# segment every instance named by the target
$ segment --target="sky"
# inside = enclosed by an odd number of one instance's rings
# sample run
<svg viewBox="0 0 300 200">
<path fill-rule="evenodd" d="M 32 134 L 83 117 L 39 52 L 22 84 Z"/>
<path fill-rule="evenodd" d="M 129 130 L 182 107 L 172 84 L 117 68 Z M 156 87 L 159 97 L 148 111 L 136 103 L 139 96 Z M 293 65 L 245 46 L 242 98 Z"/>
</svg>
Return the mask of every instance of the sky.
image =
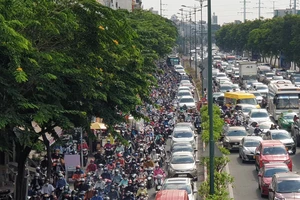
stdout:
<svg viewBox="0 0 300 200">
<path fill-rule="evenodd" d="M 244 17 L 243 12 L 244 0 L 211 0 L 212 8 L 212 15 L 214 12 L 217 17 L 218 15 L 218 24 L 223 25 L 221 24 L 227 23 L 234 22 L 234 20 L 239 20 L 243 21 Z M 245 0 L 246 2 L 246 20 L 253 20 L 258 18 L 258 13 L 259 1 L 261 2 L 261 17 L 266 18 L 273 18 L 273 9 L 283 9 L 290 8 L 290 1 L 291 1 L 293 8 L 294 0 Z M 163 5 L 163 15 L 168 18 L 175 14 L 181 19 L 181 15 L 176 13 L 180 12 L 181 5 L 185 5 L 191 7 L 195 6 L 200 7 L 199 1 L 193 0 L 161 0 Z M 152 8 L 157 11 L 161 10 L 160 9 L 160 0 L 142 0 L 142 4 L 144 9 L 148 9 Z M 207 13 L 206 8 L 203 8 L 203 20 L 207 21 Z M 200 18 L 200 11 L 197 14 L 197 22 Z M 300 0 L 297 0 L 298 3 L 296 4 L 299 9 L 300 6 Z M 203 5 L 206 5 L 206 0 L 204 0 Z M 188 10 L 188 7 L 183 9 Z"/>
</svg>

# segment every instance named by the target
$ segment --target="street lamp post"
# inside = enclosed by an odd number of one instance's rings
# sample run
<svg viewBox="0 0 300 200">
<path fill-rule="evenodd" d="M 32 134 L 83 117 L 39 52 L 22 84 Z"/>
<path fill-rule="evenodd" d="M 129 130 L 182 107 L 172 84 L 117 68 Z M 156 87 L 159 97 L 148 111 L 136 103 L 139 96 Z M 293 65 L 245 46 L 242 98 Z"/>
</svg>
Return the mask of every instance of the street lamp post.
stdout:
<svg viewBox="0 0 300 200">
<path fill-rule="evenodd" d="M 212 195 L 215 193 L 214 188 L 214 146 L 213 127 L 213 103 L 212 92 L 213 94 L 212 87 L 212 45 L 211 24 L 211 0 L 207 0 L 207 4 L 208 10 L 207 9 L 208 25 L 208 36 L 207 34 L 208 40 L 208 104 L 209 124 L 209 168 L 210 188 L 210 194 Z"/>
</svg>

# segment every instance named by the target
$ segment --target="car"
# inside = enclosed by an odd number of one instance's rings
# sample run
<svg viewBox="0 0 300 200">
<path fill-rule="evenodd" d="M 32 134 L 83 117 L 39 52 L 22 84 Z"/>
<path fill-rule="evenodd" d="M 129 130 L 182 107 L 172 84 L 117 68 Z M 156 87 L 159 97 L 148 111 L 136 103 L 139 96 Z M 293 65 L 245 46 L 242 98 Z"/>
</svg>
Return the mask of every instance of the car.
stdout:
<svg viewBox="0 0 300 200">
<path fill-rule="evenodd" d="M 232 73 L 232 67 L 230 65 L 225 68 L 225 72 L 227 75 L 231 73 Z"/>
<path fill-rule="evenodd" d="M 285 200 L 296 199 L 300 199 L 300 192 L 299 194 L 300 188 L 300 175 L 292 172 L 288 172 L 284 173 L 278 173 L 273 175 L 270 186 L 269 187 L 269 199 L 275 200 L 276 199 Z"/>
<path fill-rule="evenodd" d="M 246 118 L 251 110 L 256 108 L 256 107 L 255 105 L 247 104 L 236 104 L 234 110 L 238 111 L 242 111 L 244 119 L 245 118 Z"/>
<path fill-rule="evenodd" d="M 270 121 L 266 121 L 268 122 L 260 122 L 262 123 L 252 122 L 248 127 L 248 132 L 251 136 L 254 132 L 254 130 L 257 124 L 258 124 L 260 129 L 262 132 L 262 134 L 265 134 L 269 129 L 270 131 L 271 125 L 274 125 L 274 123 Z"/>
<path fill-rule="evenodd" d="M 272 77 L 272 80 L 284 80 L 283 76 L 280 76 L 276 75 Z"/>
<path fill-rule="evenodd" d="M 263 138 L 263 139 L 268 140 L 278 140 L 282 142 L 285 146 L 288 151 L 293 151 L 290 153 L 295 154 L 296 152 L 296 145 L 294 139 L 293 139 L 288 131 L 282 129 L 280 130 L 271 130 L 267 131 Z"/>
<path fill-rule="evenodd" d="M 184 128 L 188 127 L 192 129 L 191 130 L 195 131 L 195 129 L 194 125 L 190 122 L 178 122 L 180 123 L 176 123 L 174 127 L 174 128 L 178 128 L 183 127 Z"/>
<path fill-rule="evenodd" d="M 256 109 L 252 109 L 249 113 L 249 115 L 246 120 L 248 123 L 249 124 L 253 122 L 257 122 L 258 123 L 262 122 L 271 121 L 271 120 L 268 113 L 266 109 L 263 109 L 259 108 L 261 109 L 254 108 Z"/>
<path fill-rule="evenodd" d="M 161 187 L 161 191 L 164 190 L 184 190 L 187 192 L 189 199 L 190 200 L 196 200 L 197 198 L 197 188 L 193 179 L 189 178 L 179 177 L 175 177 L 177 178 L 167 178 L 163 183 Z"/>
<path fill-rule="evenodd" d="M 188 109 L 194 109 L 196 108 L 196 104 L 194 98 L 191 96 L 183 96 L 179 99 L 178 103 L 178 107 L 181 108 L 185 105 Z"/>
<path fill-rule="evenodd" d="M 193 154 L 195 156 L 196 156 L 195 151 L 196 153 L 197 149 L 194 149 L 192 145 L 189 143 L 174 143 L 170 149 L 171 150 L 166 152 L 170 155 L 176 152 L 189 152 Z"/>
<path fill-rule="evenodd" d="M 264 85 L 263 83 L 259 82 L 253 82 L 252 81 L 251 86 L 250 88 L 254 90 L 255 90 L 257 86 Z"/>
<path fill-rule="evenodd" d="M 223 93 L 226 92 L 234 90 L 233 89 L 232 84 L 221 84 L 219 87 L 219 91 Z"/>
<path fill-rule="evenodd" d="M 189 96 L 193 98 L 193 94 L 188 90 L 182 90 L 178 92 L 177 95 L 177 99 L 179 99 L 183 96 Z"/>
<path fill-rule="evenodd" d="M 235 91 L 240 91 L 240 88 L 238 84 L 232 84 L 231 87 L 232 85 L 232 90 Z"/>
<path fill-rule="evenodd" d="M 291 82 L 297 86 L 300 86 L 300 77 L 296 76 L 294 77 L 292 77 Z"/>
<path fill-rule="evenodd" d="M 180 85 L 189 84 L 191 84 L 190 80 L 181 80 L 180 83 Z"/>
<path fill-rule="evenodd" d="M 184 69 L 180 69 L 176 70 L 177 72 L 178 73 L 181 75 L 186 76 L 186 73 Z"/>
<path fill-rule="evenodd" d="M 258 187 L 260 191 L 261 195 L 261 197 L 268 196 L 269 192 L 269 186 L 272 180 L 273 175 L 277 173 L 281 173 L 288 172 L 290 171 L 288 167 L 285 163 L 267 163 L 263 165 L 258 174 Z"/>
<path fill-rule="evenodd" d="M 189 87 L 192 92 L 195 88 L 193 84 L 191 83 L 184 83 L 182 84 L 181 85 L 181 86 L 185 86 Z"/>
<path fill-rule="evenodd" d="M 197 175 L 197 169 L 196 164 L 200 163 L 199 162 L 199 160 L 195 160 L 193 153 L 187 152 L 176 152 L 171 155 L 169 161 L 167 161 L 168 177 L 182 176 L 186 176 L 190 178 L 195 178 Z"/>
<path fill-rule="evenodd" d="M 278 119 L 278 123 L 279 127 L 287 130 L 291 130 L 291 127 L 294 122 L 294 116 L 297 116 L 297 113 L 293 112 L 284 112 L 282 113 L 281 113 Z"/>
<path fill-rule="evenodd" d="M 194 91 L 189 88 L 191 87 L 185 86 L 179 86 L 178 88 L 178 92 L 180 92 L 182 90 L 187 90 L 191 92 L 193 95 Z"/>
<path fill-rule="evenodd" d="M 255 89 L 256 89 L 256 91 L 260 92 L 262 96 L 265 96 L 266 97 L 269 92 L 268 86 L 263 84 L 259 84 L 261 85 L 257 85 Z"/>
<path fill-rule="evenodd" d="M 181 65 L 175 65 L 174 67 L 176 72 L 178 72 L 178 70 L 184 70 L 184 67 Z"/>
<path fill-rule="evenodd" d="M 171 140 L 171 146 L 175 143 L 189 143 L 194 147 L 192 148 L 196 149 L 195 138 L 198 136 L 196 135 L 195 135 L 193 130 L 189 127 L 175 127 L 171 135 L 169 137 Z"/>
<path fill-rule="evenodd" d="M 233 127 L 228 127 L 224 132 L 222 138 L 222 142 L 224 147 L 229 150 L 237 150 L 239 149 L 239 145 L 242 139 L 246 136 L 247 136 L 247 132 L 244 126 L 231 126 Z"/>
<path fill-rule="evenodd" d="M 255 151 L 255 150 L 262 140 L 263 140 L 262 137 L 258 136 L 245 136 L 241 141 L 240 145 L 239 146 L 239 156 L 242 160 L 242 162 L 249 161 L 255 161 L 254 157 Z"/>
<path fill-rule="evenodd" d="M 263 96 L 261 95 L 262 94 L 257 91 L 249 91 L 249 93 L 251 93 L 255 95 L 256 99 L 258 104 L 261 104 L 263 99 Z"/>
<path fill-rule="evenodd" d="M 271 72 L 267 72 L 269 73 L 265 73 L 265 80 L 272 80 L 275 75 L 275 73 Z"/>
<path fill-rule="evenodd" d="M 217 98 L 221 96 L 225 97 L 224 96 L 224 93 L 220 92 L 214 92 L 213 95 L 213 102 L 216 103 Z"/>
<path fill-rule="evenodd" d="M 237 79 L 238 77 L 239 79 L 240 74 L 238 70 L 235 70 L 233 76 L 233 77 Z"/>
<path fill-rule="evenodd" d="M 241 86 L 245 89 L 250 89 L 251 88 L 253 83 L 258 83 L 258 81 L 256 80 L 247 80 L 243 82 L 243 86 Z"/>
<path fill-rule="evenodd" d="M 229 79 L 225 73 L 221 72 L 220 72 L 216 74 L 215 81 L 218 82 L 220 80 L 229 80 Z"/>
<path fill-rule="evenodd" d="M 284 144 L 281 141 L 277 140 L 262 140 L 257 148 L 256 147 L 255 154 L 255 167 L 258 172 L 261 169 L 265 163 L 280 162 L 287 164 L 288 167 L 291 172 L 292 170 L 292 166 L 293 166 L 291 157 L 290 157 L 289 153 L 286 149 Z"/>
<path fill-rule="evenodd" d="M 212 76 L 214 79 L 219 72 L 220 72 L 219 69 L 212 69 Z"/>
</svg>

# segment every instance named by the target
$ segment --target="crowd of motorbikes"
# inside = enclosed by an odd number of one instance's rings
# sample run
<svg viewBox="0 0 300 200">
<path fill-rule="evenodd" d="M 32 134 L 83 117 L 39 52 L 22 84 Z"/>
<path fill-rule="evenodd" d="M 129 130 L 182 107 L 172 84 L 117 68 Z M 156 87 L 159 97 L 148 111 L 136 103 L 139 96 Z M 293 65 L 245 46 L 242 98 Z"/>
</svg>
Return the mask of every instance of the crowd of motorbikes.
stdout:
<svg viewBox="0 0 300 200">
<path fill-rule="evenodd" d="M 157 73 L 158 87 L 152 88 L 151 99 L 157 106 L 146 103 L 136 109 L 150 119 L 144 122 L 142 129 L 133 126 L 130 130 L 127 125 L 119 126 L 119 132 L 126 142 L 125 143 L 115 138 L 106 140 L 106 144 L 93 155 L 93 158 L 88 160 L 88 148 L 85 142 L 78 149 L 78 142 L 72 140 L 66 141 L 65 145 L 60 149 L 56 149 L 52 156 L 52 177 L 46 177 L 47 165 L 47 157 L 42 161 L 30 183 L 28 195 L 30 200 L 100 200 L 104 199 L 117 200 L 145 200 L 149 198 L 148 190 L 155 188 L 156 191 L 160 190 L 163 182 L 166 175 L 163 169 L 165 161 L 167 157 L 165 149 L 166 142 L 173 129 L 177 114 L 174 105 L 174 101 L 177 91 L 178 84 L 181 76 L 174 72 L 173 68 L 166 65 L 159 66 L 164 73 Z M 64 154 L 77 154 L 81 147 L 84 151 L 86 170 L 80 166 L 76 166 L 76 170 L 72 175 L 72 184 L 65 175 L 64 162 L 63 158 Z"/>
</svg>

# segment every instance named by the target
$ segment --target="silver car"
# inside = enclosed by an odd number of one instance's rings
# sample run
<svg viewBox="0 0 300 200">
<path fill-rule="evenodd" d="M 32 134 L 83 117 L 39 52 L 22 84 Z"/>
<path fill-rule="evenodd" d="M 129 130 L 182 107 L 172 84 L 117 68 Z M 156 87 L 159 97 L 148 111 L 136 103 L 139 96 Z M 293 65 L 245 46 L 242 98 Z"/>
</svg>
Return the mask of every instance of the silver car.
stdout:
<svg viewBox="0 0 300 200">
<path fill-rule="evenodd" d="M 193 130 L 189 127 L 175 127 L 172 133 L 169 137 L 171 140 L 171 146 L 176 143 L 189 143 L 194 147 L 192 148 L 196 148 L 195 137 L 196 139 L 197 135 L 195 135 Z"/>
<path fill-rule="evenodd" d="M 189 152 L 195 155 L 193 156 L 196 156 L 195 152 L 197 151 L 197 150 L 193 148 L 193 146 L 189 143 L 176 143 L 169 149 L 171 150 L 166 152 L 170 155 L 177 152 Z"/>
<path fill-rule="evenodd" d="M 255 161 L 255 156 L 254 154 L 256 149 L 260 142 L 261 141 L 263 140 L 262 137 L 258 136 L 245 136 L 241 141 L 239 148 L 239 156 L 242 160 L 242 162 L 249 161 Z"/>
<path fill-rule="evenodd" d="M 195 160 L 195 158 L 193 154 L 189 152 L 175 152 L 177 153 L 173 153 L 170 158 L 170 161 L 167 161 L 168 167 L 167 165 L 168 173 L 168 177 L 176 177 L 174 176 L 181 177 L 188 177 L 193 178 L 197 176 L 197 170 L 196 163 L 199 163 L 199 160 Z"/>
<path fill-rule="evenodd" d="M 238 150 L 239 148 L 240 143 L 242 139 L 246 136 L 247 136 L 247 132 L 244 126 L 231 126 L 233 127 L 228 127 L 224 133 L 222 143 L 223 141 L 223 146 L 229 150 Z"/>
<path fill-rule="evenodd" d="M 176 126 L 173 128 L 177 128 L 178 126 L 178 128 L 183 127 L 190 127 L 194 132 L 195 130 L 195 129 L 194 125 L 190 122 L 180 122 L 174 125 Z"/>
</svg>

